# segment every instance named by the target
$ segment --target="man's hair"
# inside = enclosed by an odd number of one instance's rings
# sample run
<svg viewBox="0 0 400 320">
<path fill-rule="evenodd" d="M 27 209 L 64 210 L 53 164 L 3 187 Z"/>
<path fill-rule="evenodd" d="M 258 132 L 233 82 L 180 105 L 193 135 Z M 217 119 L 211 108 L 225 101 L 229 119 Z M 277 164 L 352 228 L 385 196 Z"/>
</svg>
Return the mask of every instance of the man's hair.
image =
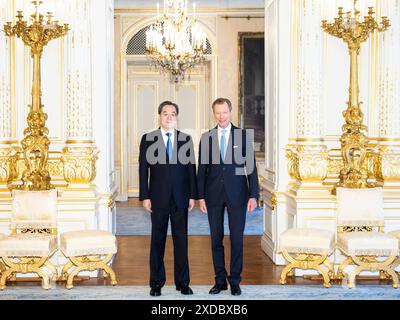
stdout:
<svg viewBox="0 0 400 320">
<path fill-rule="evenodd" d="M 179 108 L 177 104 L 170 101 L 165 101 L 161 103 L 158 108 L 158 114 L 160 115 L 162 112 L 163 107 L 169 105 L 174 106 L 176 110 L 176 113 L 178 116 L 179 112 Z"/>
<path fill-rule="evenodd" d="M 232 111 L 232 104 L 230 100 L 226 98 L 219 98 L 215 100 L 212 105 L 212 109 L 214 110 L 214 106 L 218 104 L 222 104 L 226 103 L 228 106 L 230 111 Z"/>
</svg>

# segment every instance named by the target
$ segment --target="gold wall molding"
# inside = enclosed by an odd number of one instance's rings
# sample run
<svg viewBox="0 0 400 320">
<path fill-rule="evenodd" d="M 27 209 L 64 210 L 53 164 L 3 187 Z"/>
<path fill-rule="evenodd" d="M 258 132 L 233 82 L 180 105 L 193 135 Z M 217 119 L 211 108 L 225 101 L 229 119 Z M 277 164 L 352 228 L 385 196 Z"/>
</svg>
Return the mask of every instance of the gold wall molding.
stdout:
<svg viewBox="0 0 400 320">
<path fill-rule="evenodd" d="M 326 146 L 320 145 L 295 145 L 297 146 L 287 147 L 286 151 L 286 155 L 288 162 L 288 170 L 292 179 L 304 182 L 323 182 L 328 173 L 328 164 L 329 158 Z"/>
<path fill-rule="evenodd" d="M 375 167 L 376 173 L 379 178 L 384 182 L 400 182 L 400 146 L 379 146 L 379 155 L 377 158 L 377 163 Z"/>
<path fill-rule="evenodd" d="M 241 7 L 233 8 L 222 8 L 204 7 L 195 8 L 197 13 L 207 13 L 215 15 L 216 14 L 232 13 L 245 14 L 251 14 L 249 13 L 260 14 L 260 13 L 264 14 L 264 8 L 239 8 Z M 115 14 L 142 13 L 154 14 L 157 12 L 155 8 L 115 8 L 114 11 Z"/>
<path fill-rule="evenodd" d="M 87 184 L 91 183 L 94 179 L 96 175 L 96 161 L 98 158 L 98 151 L 96 147 L 92 146 L 85 147 L 63 147 L 63 154 L 61 158 L 64 166 L 64 179 L 70 184 Z"/>
<path fill-rule="evenodd" d="M 0 184 L 8 184 L 12 182 L 12 180 L 16 178 L 18 174 L 17 173 L 17 160 L 18 156 L 15 152 L 14 150 L 6 149 L 0 149 Z"/>
</svg>

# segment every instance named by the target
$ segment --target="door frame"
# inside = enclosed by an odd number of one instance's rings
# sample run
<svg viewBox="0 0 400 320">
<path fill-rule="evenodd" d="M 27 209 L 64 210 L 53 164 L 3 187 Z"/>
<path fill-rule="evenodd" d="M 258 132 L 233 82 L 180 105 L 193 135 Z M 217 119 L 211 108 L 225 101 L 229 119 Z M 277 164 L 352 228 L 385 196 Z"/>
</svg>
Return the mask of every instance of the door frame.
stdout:
<svg viewBox="0 0 400 320">
<path fill-rule="evenodd" d="M 131 65 L 136 63 L 142 65 L 147 59 L 147 57 L 143 55 L 127 55 L 126 52 L 127 46 L 131 38 L 139 31 L 143 28 L 154 23 L 156 19 L 152 18 L 150 19 L 145 19 L 140 22 L 135 24 L 128 29 L 123 36 L 120 55 L 121 55 L 121 76 L 120 80 L 121 96 L 120 124 L 121 128 L 120 143 L 120 154 L 121 164 L 119 168 L 116 166 L 116 177 L 119 182 L 119 191 L 116 200 L 119 201 L 128 201 L 128 148 L 127 144 L 128 140 L 128 64 Z M 199 22 L 204 30 L 212 48 L 212 55 L 207 55 L 206 59 L 210 66 L 211 83 L 210 84 L 210 96 L 213 101 L 217 95 L 217 54 L 216 37 L 212 30 L 200 21 Z"/>
</svg>

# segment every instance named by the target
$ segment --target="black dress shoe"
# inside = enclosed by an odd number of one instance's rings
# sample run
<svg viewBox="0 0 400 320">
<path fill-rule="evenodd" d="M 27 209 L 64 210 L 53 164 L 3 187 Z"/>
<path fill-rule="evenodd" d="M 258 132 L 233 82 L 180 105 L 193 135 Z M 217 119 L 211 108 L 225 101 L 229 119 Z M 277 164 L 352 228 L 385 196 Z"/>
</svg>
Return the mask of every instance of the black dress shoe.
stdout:
<svg viewBox="0 0 400 320">
<path fill-rule="evenodd" d="M 231 286 L 231 293 L 233 296 L 237 296 L 241 295 L 241 289 L 239 285 L 234 285 L 236 286 Z"/>
<path fill-rule="evenodd" d="M 151 287 L 150 294 L 152 296 L 161 296 L 161 288 L 159 287 L 153 287 L 152 289 Z"/>
<path fill-rule="evenodd" d="M 180 286 L 180 290 L 181 294 L 186 295 L 192 295 L 193 293 L 192 289 L 188 286 Z"/>
<path fill-rule="evenodd" d="M 223 284 L 216 284 L 210 289 L 209 294 L 219 294 L 221 291 L 226 290 L 227 290 L 227 284 L 225 283 Z"/>
</svg>

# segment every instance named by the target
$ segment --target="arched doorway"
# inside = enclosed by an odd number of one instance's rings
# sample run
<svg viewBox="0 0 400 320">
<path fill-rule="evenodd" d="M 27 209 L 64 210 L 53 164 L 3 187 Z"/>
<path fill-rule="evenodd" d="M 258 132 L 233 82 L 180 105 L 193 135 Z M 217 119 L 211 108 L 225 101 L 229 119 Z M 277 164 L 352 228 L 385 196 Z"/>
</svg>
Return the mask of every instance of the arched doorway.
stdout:
<svg viewBox="0 0 400 320">
<path fill-rule="evenodd" d="M 200 67 L 195 69 L 186 80 L 177 84 L 171 82 L 168 75 L 161 74 L 152 67 L 145 54 L 145 33 L 152 21 L 148 21 L 145 25 L 133 27 L 124 38 L 121 55 L 122 70 L 121 75 L 121 129 L 120 150 L 121 166 L 119 172 L 119 193 L 118 200 L 124 201 L 131 197 L 137 197 L 139 191 L 138 166 L 139 146 L 141 137 L 144 133 L 152 130 L 158 126 L 158 120 L 157 107 L 162 100 L 172 100 L 180 106 L 180 113 L 178 123 L 178 128 L 192 135 L 196 148 L 202 132 L 210 127 L 212 120 L 209 106 L 216 95 L 216 59 L 215 52 L 212 46 L 213 42 L 208 34 L 206 57 L 206 63 Z"/>
</svg>

